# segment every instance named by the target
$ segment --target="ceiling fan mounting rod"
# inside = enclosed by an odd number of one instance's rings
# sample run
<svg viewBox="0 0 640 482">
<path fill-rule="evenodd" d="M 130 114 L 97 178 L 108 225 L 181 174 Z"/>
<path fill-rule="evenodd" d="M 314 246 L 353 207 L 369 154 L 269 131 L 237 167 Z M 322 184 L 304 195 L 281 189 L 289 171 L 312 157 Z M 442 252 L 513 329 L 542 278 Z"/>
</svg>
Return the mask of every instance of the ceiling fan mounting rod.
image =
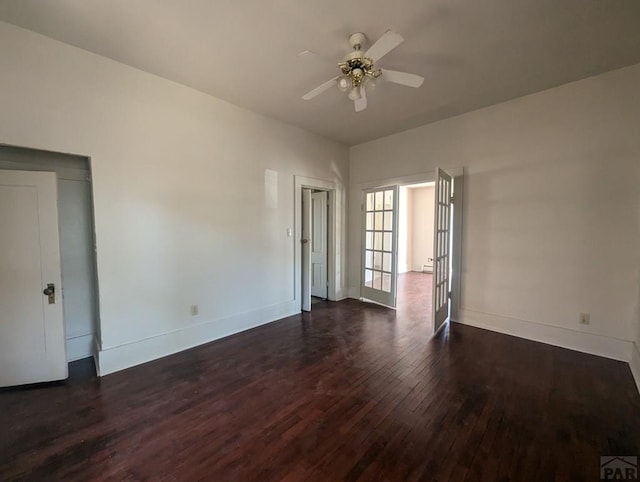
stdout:
<svg viewBox="0 0 640 482">
<path fill-rule="evenodd" d="M 364 33 L 360 32 L 352 33 L 349 37 L 349 42 L 352 47 L 353 48 L 358 51 L 359 51 L 366 41 L 366 37 Z"/>
</svg>

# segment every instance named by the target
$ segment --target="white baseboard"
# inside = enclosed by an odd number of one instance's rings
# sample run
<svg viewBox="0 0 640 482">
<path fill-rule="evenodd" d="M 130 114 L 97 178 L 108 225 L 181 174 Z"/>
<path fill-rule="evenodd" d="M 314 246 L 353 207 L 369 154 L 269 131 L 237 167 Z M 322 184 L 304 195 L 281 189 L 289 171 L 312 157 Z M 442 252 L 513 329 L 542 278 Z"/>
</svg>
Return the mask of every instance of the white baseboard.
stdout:
<svg viewBox="0 0 640 482">
<path fill-rule="evenodd" d="M 201 323 L 171 332 L 113 347 L 104 347 L 98 353 L 98 373 L 102 376 L 176 353 L 206 343 L 290 316 L 300 312 L 297 302 L 292 300 L 287 302 L 221 319 Z"/>
<path fill-rule="evenodd" d="M 93 352 L 93 347 L 94 333 L 89 334 L 66 339 L 66 348 L 67 362 L 71 362 L 92 356 Z"/>
<path fill-rule="evenodd" d="M 632 345 L 631 341 L 567 329 L 546 324 L 500 316 L 463 308 L 459 310 L 458 322 L 469 325 L 523 338 L 577 351 L 622 361 L 629 362 L 631 358 Z"/>
<path fill-rule="evenodd" d="M 347 289 L 341 288 L 337 289 L 335 295 L 335 299 L 330 299 L 330 301 L 340 301 L 345 299 L 348 298 Z"/>
<path fill-rule="evenodd" d="M 433 266 L 431 265 L 425 265 L 428 267 L 425 269 L 423 269 L 423 265 L 414 265 L 411 271 L 417 272 L 421 272 L 432 273 L 433 271 Z"/>
<path fill-rule="evenodd" d="M 631 370 L 633 376 L 637 387 L 640 393 L 640 350 L 637 344 L 633 342 L 631 357 L 631 359 L 629 363 Z"/>
</svg>

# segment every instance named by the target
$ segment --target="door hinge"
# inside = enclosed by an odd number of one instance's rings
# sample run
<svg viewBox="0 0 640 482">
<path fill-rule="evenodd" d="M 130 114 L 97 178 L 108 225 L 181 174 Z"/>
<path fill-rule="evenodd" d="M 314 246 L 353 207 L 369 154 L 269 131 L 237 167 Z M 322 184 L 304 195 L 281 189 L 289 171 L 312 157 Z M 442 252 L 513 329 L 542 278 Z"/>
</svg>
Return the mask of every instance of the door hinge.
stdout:
<svg viewBox="0 0 640 482">
<path fill-rule="evenodd" d="M 453 295 L 452 291 L 448 291 L 448 297 L 449 299 L 453 299 Z"/>
</svg>

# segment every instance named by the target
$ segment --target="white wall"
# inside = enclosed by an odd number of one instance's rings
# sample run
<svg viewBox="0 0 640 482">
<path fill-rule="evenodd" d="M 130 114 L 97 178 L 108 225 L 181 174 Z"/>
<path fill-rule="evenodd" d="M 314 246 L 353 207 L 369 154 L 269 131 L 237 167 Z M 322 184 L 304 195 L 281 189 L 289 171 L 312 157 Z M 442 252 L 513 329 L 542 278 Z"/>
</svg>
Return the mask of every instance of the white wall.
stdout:
<svg viewBox="0 0 640 482">
<path fill-rule="evenodd" d="M 413 193 L 412 224 L 413 228 L 412 233 L 413 237 L 412 244 L 412 271 L 423 271 L 423 265 L 427 265 L 432 271 L 433 265 L 434 217 L 434 187 L 428 186 L 410 189 Z"/>
<path fill-rule="evenodd" d="M 294 174 L 347 184 L 348 148 L 288 125 L 274 121 L 188 88 L 5 23 L 0 25 L 0 143 L 85 155 L 91 157 L 95 210 L 101 337 L 100 367 L 103 374 L 300 311 L 294 299 L 294 239 L 285 233 L 294 226 Z M 265 204 L 265 169 L 277 171 L 277 208 Z M 191 304 L 199 304 L 199 317 L 189 316 Z M 345 269 L 339 271 L 346 274 L 345 249 L 338 249 Z M 336 289 L 343 294 L 344 281 Z"/>
<path fill-rule="evenodd" d="M 353 188 L 364 183 L 431 171 L 437 166 L 448 168 L 465 166 L 462 261 L 462 280 L 460 321 L 617 358 L 629 359 L 632 340 L 638 335 L 632 324 L 638 320 L 640 265 L 640 221 L 637 213 L 640 200 L 640 65 L 635 65 L 377 140 L 351 148 L 350 182 L 352 199 L 359 194 Z M 360 243 L 359 217 L 352 207 L 350 211 L 350 285 L 359 285 L 358 255 Z M 585 327 L 577 322 L 580 312 L 591 312 L 591 324 Z"/>
<path fill-rule="evenodd" d="M 398 256 L 398 273 L 404 273 L 410 271 L 422 271 L 425 264 L 432 270 L 433 243 L 434 188 L 430 186 L 416 187 L 400 186 L 399 195 Z"/>
<path fill-rule="evenodd" d="M 412 270 L 413 238 L 413 190 L 402 185 L 399 189 L 398 236 L 398 273 L 404 273 Z"/>
</svg>

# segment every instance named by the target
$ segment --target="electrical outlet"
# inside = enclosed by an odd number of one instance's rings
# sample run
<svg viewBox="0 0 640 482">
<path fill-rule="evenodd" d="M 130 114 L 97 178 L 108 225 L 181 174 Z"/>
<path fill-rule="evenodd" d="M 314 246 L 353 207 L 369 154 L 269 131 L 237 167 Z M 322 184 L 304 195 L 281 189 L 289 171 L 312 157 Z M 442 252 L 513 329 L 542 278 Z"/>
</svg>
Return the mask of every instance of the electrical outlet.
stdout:
<svg viewBox="0 0 640 482">
<path fill-rule="evenodd" d="M 191 312 L 191 316 L 197 316 L 199 313 L 199 309 L 198 305 L 191 305 L 190 312 Z"/>
<path fill-rule="evenodd" d="M 585 325 L 589 325 L 590 323 L 590 314 L 588 313 L 580 313 L 580 316 L 579 323 Z"/>
</svg>

